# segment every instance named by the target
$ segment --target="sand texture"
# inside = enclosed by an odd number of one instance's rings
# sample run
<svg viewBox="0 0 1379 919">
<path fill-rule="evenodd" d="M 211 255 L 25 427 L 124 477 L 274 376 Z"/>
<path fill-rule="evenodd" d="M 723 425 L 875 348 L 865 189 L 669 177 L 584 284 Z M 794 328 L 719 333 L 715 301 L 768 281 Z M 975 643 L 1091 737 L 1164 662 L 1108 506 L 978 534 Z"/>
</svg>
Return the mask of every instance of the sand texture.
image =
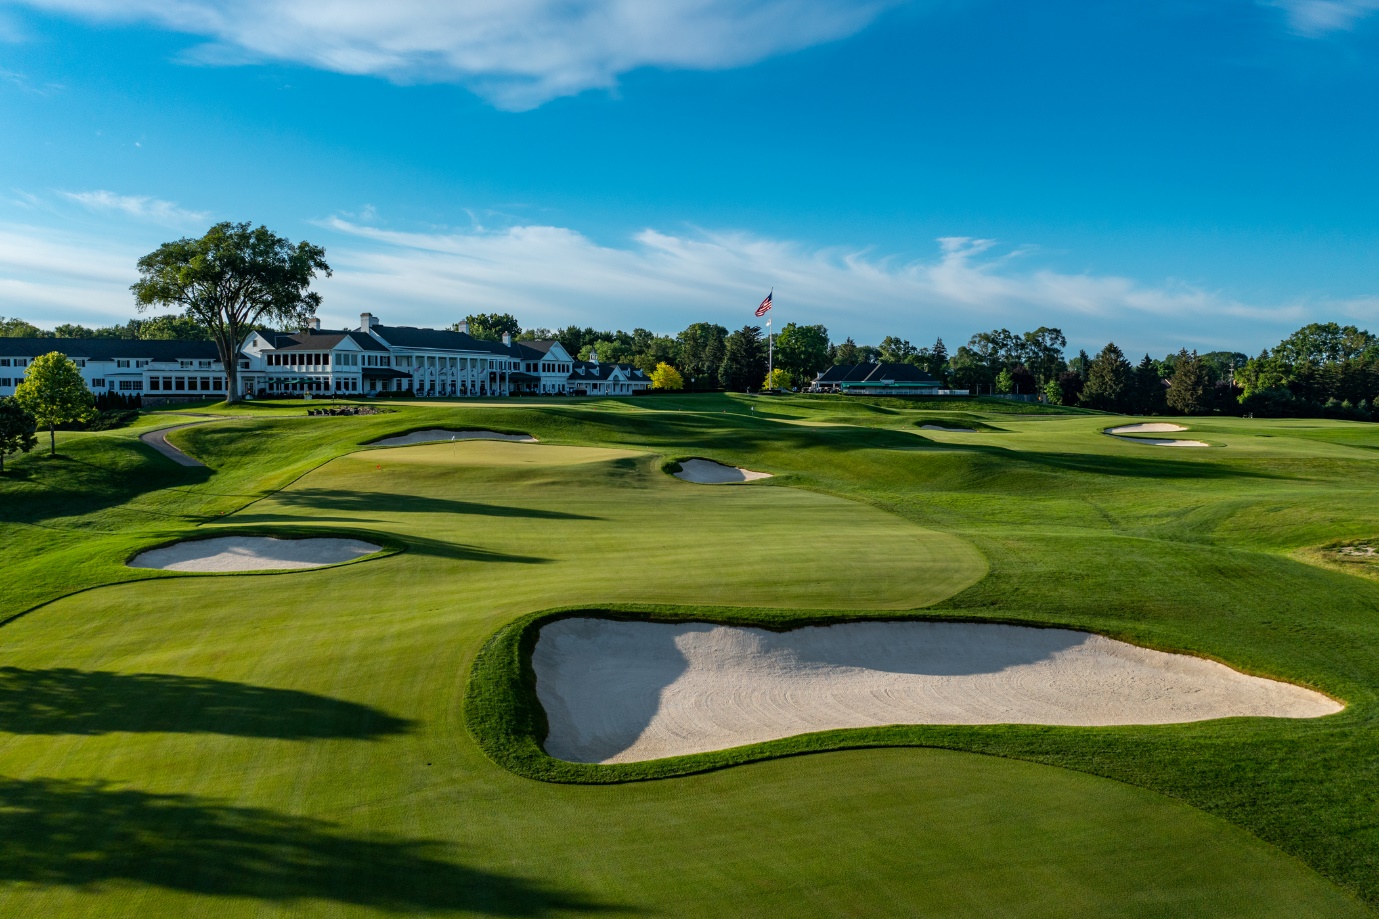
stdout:
<svg viewBox="0 0 1379 919">
<path fill-rule="evenodd" d="M 1165 422 L 1141 423 L 1109 428 L 1104 432 L 1113 435 L 1149 433 L 1169 433 L 1180 432 L 1188 430 L 1185 426 Z"/>
<path fill-rule="evenodd" d="M 802 628 L 783 633 L 700 623 L 672 624 L 569 617 L 543 626 L 532 658 L 539 696 L 551 728 L 544 747 L 551 756 L 575 762 L 632 762 L 721 749 L 821 730 L 894 724 L 1033 724 L 1090 726 L 1181 723 L 1236 716 L 1319 717 L 1343 708 L 1325 695 L 1291 684 L 1246 675 L 1214 661 L 1146 649 L 1085 632 L 991 624 L 920 622 L 873 622 Z"/>
<path fill-rule="evenodd" d="M 314 568 L 348 561 L 379 551 L 380 547 L 360 540 L 332 538 L 280 539 L 269 537 L 232 536 L 182 542 L 141 553 L 130 562 L 131 567 L 193 572 L 231 572 Z"/>
<path fill-rule="evenodd" d="M 930 424 L 921 425 L 921 430 L 926 430 L 953 433 L 976 433 L 975 429 L 956 427 L 948 427 Z"/>
<path fill-rule="evenodd" d="M 770 473 L 758 472 L 701 459 L 690 459 L 682 462 L 680 471 L 674 474 L 678 478 L 698 484 L 738 484 L 773 477 Z"/>
<path fill-rule="evenodd" d="M 537 443 L 537 438 L 527 434 L 508 434 L 483 430 L 463 430 L 429 429 L 388 438 L 372 442 L 370 446 L 402 446 L 452 440 L 490 440 Z"/>
</svg>

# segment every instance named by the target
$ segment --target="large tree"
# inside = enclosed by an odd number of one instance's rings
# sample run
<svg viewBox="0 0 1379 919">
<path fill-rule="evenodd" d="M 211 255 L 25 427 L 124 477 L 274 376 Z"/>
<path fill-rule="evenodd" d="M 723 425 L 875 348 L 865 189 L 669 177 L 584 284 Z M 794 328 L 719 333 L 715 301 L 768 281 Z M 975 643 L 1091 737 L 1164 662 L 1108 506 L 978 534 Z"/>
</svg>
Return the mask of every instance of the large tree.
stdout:
<svg viewBox="0 0 1379 919">
<path fill-rule="evenodd" d="M 17 317 L 11 318 L 0 316 L 0 337 L 15 338 L 29 338 L 54 337 L 53 333 L 45 331 L 24 320 Z"/>
<path fill-rule="evenodd" d="M 822 325 L 799 325 L 790 322 L 781 331 L 775 342 L 775 364 L 790 372 L 793 379 L 803 385 L 812 380 L 829 365 L 829 338 L 827 329 Z"/>
<path fill-rule="evenodd" d="M 1126 411 L 1129 407 L 1127 403 L 1130 395 L 1133 369 L 1120 349 L 1113 343 L 1109 343 L 1091 362 L 1087 371 L 1087 379 L 1080 396 L 1081 405 L 1107 411 Z"/>
<path fill-rule="evenodd" d="M 75 363 L 59 352 L 53 351 L 35 358 L 30 364 L 22 381 L 17 387 L 13 397 L 20 407 L 34 418 L 37 424 L 50 432 L 50 454 L 55 455 L 55 428 L 59 425 L 84 421 L 94 415 L 94 398 L 88 389 Z"/>
<path fill-rule="evenodd" d="M 519 322 L 511 313 L 485 313 L 466 316 L 468 334 L 479 339 L 489 341 L 500 341 L 504 332 L 516 339 L 522 330 Z"/>
<path fill-rule="evenodd" d="M 131 286 L 140 312 L 151 307 L 181 308 L 188 317 L 207 329 L 217 346 L 227 378 L 227 401 L 238 400 L 238 350 L 243 336 L 260 320 L 301 326 L 314 314 L 322 301 L 319 294 L 308 289 L 318 273 L 331 276 L 324 249 L 304 241 L 295 244 L 261 226 L 254 228 L 248 223 L 219 222 L 200 238 L 185 238 L 164 244 L 138 261 L 140 280 Z"/>
<path fill-rule="evenodd" d="M 726 353 L 726 328 L 713 323 L 700 322 L 692 324 L 679 334 L 680 369 L 690 380 L 692 389 L 701 390 L 717 389 L 719 385 L 718 374 Z"/>
<path fill-rule="evenodd" d="M 24 409 L 16 399 L 12 398 L 0 398 L 0 474 L 4 473 L 4 460 L 6 456 L 17 453 L 27 453 L 37 444 L 36 434 L 37 425 L 34 416 Z"/>
<path fill-rule="evenodd" d="M 1189 415 L 1204 413 L 1207 409 L 1206 401 L 1209 382 L 1207 368 L 1195 352 L 1189 354 L 1184 348 L 1178 355 L 1166 397 L 1168 407 L 1180 413 Z"/>
<path fill-rule="evenodd" d="M 761 339 L 761 327 L 748 325 L 726 337 L 725 355 L 719 374 L 720 382 L 725 389 L 732 391 L 746 391 L 757 386 L 765 378 L 767 361 L 765 342 Z"/>
</svg>

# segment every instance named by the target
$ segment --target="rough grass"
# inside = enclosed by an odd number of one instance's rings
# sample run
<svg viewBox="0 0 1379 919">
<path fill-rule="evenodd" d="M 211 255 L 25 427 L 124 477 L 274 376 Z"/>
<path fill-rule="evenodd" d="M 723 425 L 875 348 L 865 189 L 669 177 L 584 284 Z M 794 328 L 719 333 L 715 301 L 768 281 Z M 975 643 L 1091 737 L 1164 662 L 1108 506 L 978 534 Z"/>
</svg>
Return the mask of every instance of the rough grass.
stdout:
<svg viewBox="0 0 1379 919">
<path fill-rule="evenodd" d="M 1351 423 L 1189 420 L 1192 432 L 1229 449 L 1155 452 L 1099 434 L 1116 416 L 985 414 L 1000 436 L 928 439 L 913 424 L 942 410 L 887 400 L 689 396 L 663 399 L 406 405 L 386 417 L 306 418 L 304 404 L 235 406 L 225 419 L 171 436 L 211 469 L 178 468 L 136 441 L 141 429 L 59 436 L 59 460 L 25 456 L 0 483 L 4 610 L 40 609 L 0 629 L 0 913 L 19 915 L 365 915 L 381 913 L 783 915 L 806 899 L 817 914 L 1358 915 L 1362 909 L 1313 872 L 1379 904 L 1379 737 L 1374 717 L 1379 671 L 1379 584 L 1299 560 L 1305 548 L 1374 537 L 1376 428 Z M 765 617 L 893 615 L 927 604 L 922 615 L 1039 622 L 1084 628 L 1313 685 L 1349 703 L 1342 715 L 1306 722 L 1245 719 L 1156 728 L 895 728 L 799 738 L 751 757 L 838 746 L 930 745 L 1003 757 L 917 749 L 871 749 L 775 759 L 662 781 L 593 785 L 535 783 L 493 764 L 465 730 L 497 696 L 464 699 L 475 655 L 525 616 L 558 606 Z M 151 578 L 122 566 L 134 548 L 230 526 L 262 531 L 343 529 L 403 545 L 403 553 L 331 569 L 279 575 Z M 356 452 L 368 440 L 429 426 L 528 431 L 555 447 L 484 443 Z M 691 454 L 778 474 L 738 489 L 698 487 L 664 475 L 665 458 Z"/>
</svg>

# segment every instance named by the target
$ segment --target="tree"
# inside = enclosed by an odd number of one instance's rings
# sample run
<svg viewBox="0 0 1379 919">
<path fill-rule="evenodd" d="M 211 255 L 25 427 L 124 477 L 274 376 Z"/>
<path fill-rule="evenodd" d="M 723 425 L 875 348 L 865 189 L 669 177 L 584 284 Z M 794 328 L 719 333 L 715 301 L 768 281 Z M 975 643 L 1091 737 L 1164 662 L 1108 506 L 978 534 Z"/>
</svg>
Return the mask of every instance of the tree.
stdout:
<svg viewBox="0 0 1379 919">
<path fill-rule="evenodd" d="M 861 363 L 861 353 L 853 339 L 849 337 L 834 349 L 833 356 L 833 365 L 848 366 Z"/>
<path fill-rule="evenodd" d="M 1205 399 L 1208 382 L 1206 367 L 1194 351 L 1191 355 L 1185 349 L 1179 352 L 1174 371 L 1166 397 L 1167 405 L 1175 411 L 1189 415 L 1203 413 L 1206 407 Z"/>
<path fill-rule="evenodd" d="M 1158 366 L 1147 353 L 1135 370 L 1133 381 L 1134 403 L 1133 408 L 1136 413 L 1149 415 L 1162 413 L 1166 407 L 1164 388 Z"/>
<path fill-rule="evenodd" d="M 701 390 L 719 388 L 718 374 L 726 354 L 727 329 L 717 324 L 700 322 L 692 324 L 679 334 L 680 368 L 683 374 L 691 378 L 693 388 Z"/>
<path fill-rule="evenodd" d="M 882 362 L 889 363 L 907 363 L 916 355 L 916 348 L 909 341 L 893 336 L 886 336 L 881 342 L 879 346 Z"/>
<path fill-rule="evenodd" d="M 212 340 L 212 336 L 207 328 L 195 319 L 185 315 L 160 315 L 139 323 L 135 328 L 135 333 L 140 340 L 162 340 L 203 341 Z"/>
<path fill-rule="evenodd" d="M 28 452 L 38 443 L 35 435 L 37 427 L 35 417 L 23 408 L 17 400 L 12 398 L 0 398 L 0 474 L 4 473 L 4 458 L 9 455 Z"/>
<path fill-rule="evenodd" d="M 13 399 L 41 426 L 50 431 L 50 455 L 55 455 L 55 429 L 58 425 L 84 421 L 94 415 L 94 399 L 85 384 L 75 363 L 59 352 L 54 351 L 36 358 L 30 364 L 23 380 L 17 387 Z"/>
<path fill-rule="evenodd" d="M 47 332 L 19 318 L 7 318 L 0 316 L 0 337 L 15 338 L 49 338 L 54 337 L 53 333 Z"/>
<path fill-rule="evenodd" d="M 781 331 L 775 344 L 775 363 L 790 372 L 793 379 L 800 381 L 811 380 L 829 366 L 829 340 L 827 328 L 820 324 L 804 326 L 789 323 Z"/>
<path fill-rule="evenodd" d="M 505 332 L 516 339 L 521 332 L 521 326 L 517 319 L 511 314 L 486 313 L 469 315 L 466 319 L 468 334 L 479 339 L 489 341 L 501 341 L 502 336 Z"/>
<path fill-rule="evenodd" d="M 774 368 L 763 381 L 763 389 L 768 390 L 788 390 L 793 386 L 794 380 L 791 374 L 786 370 L 782 368 Z"/>
<path fill-rule="evenodd" d="M 1082 405 L 1106 411 L 1124 411 L 1128 408 L 1126 404 L 1131 380 L 1132 368 L 1119 348 L 1113 343 L 1109 343 L 1092 361 L 1088 368 L 1086 381 L 1080 399 Z"/>
<path fill-rule="evenodd" d="M 261 319 L 304 326 L 322 302 L 319 294 L 308 290 L 317 273 L 331 276 L 324 249 L 304 241 L 294 244 L 261 226 L 252 229 L 249 223 L 221 222 L 199 239 L 184 238 L 163 245 L 137 262 L 141 279 L 131 286 L 140 312 L 151 307 L 181 307 L 186 315 L 208 329 L 217 347 L 227 379 L 227 402 L 238 400 L 238 350 L 244 333 Z"/>
<path fill-rule="evenodd" d="M 650 375 L 653 389 L 669 391 L 684 390 L 684 380 L 678 369 L 664 362 L 657 365 Z"/>
<path fill-rule="evenodd" d="M 1032 374 L 1040 385 L 1056 379 L 1064 365 L 1063 350 L 1066 346 L 1066 338 L 1060 329 L 1042 326 L 1031 332 L 1025 332 L 1017 348 L 1020 354 L 1020 361 Z"/>
<path fill-rule="evenodd" d="M 995 385 L 997 393 L 1004 394 L 1009 394 L 1013 392 L 1015 385 L 1011 374 L 1009 370 L 1003 368 L 997 375 Z"/>
<path fill-rule="evenodd" d="M 718 377 L 724 388 L 733 391 L 747 391 L 765 376 L 767 365 L 766 349 L 762 339 L 760 327 L 748 325 L 729 335 L 725 341 L 725 357 Z"/>
</svg>

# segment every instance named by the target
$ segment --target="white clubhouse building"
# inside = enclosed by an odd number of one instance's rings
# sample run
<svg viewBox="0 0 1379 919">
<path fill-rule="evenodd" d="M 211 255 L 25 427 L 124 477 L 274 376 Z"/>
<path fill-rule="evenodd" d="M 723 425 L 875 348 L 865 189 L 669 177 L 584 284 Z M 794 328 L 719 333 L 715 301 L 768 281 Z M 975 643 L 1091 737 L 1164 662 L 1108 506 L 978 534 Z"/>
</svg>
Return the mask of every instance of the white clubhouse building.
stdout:
<svg viewBox="0 0 1379 919">
<path fill-rule="evenodd" d="M 255 332 L 247 337 L 239 353 L 238 382 L 240 394 L 253 397 L 331 396 L 356 397 L 385 392 L 409 392 L 418 397 L 537 395 L 630 395 L 650 389 L 650 377 L 631 365 L 576 360 L 556 341 L 515 341 L 505 333 L 500 343 L 471 337 L 464 322 L 457 331 L 386 326 L 370 313 L 363 313 L 357 330 L 322 330 L 315 318 L 304 331 L 293 333 Z M 11 395 L 32 358 L 57 350 L 74 360 L 92 392 L 113 391 L 159 401 L 225 397 L 226 377 L 213 343 L 108 339 L 0 339 L 0 396 Z"/>
</svg>

